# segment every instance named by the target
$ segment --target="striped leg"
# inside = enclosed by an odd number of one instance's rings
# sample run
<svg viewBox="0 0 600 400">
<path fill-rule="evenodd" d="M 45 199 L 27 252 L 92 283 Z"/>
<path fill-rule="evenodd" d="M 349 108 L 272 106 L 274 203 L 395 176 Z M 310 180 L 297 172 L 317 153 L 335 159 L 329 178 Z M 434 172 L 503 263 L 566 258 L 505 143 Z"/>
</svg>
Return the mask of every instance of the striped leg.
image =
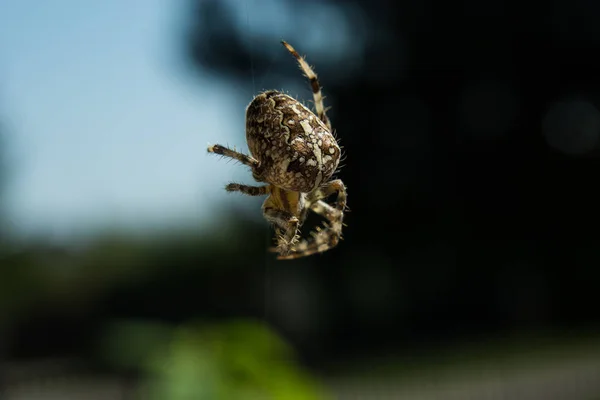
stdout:
<svg viewBox="0 0 600 400">
<path fill-rule="evenodd" d="M 330 131 L 332 130 L 331 124 L 328 117 L 327 117 L 323 102 L 323 98 L 321 88 L 316 74 L 312 68 L 308 64 L 303 57 L 299 55 L 295 49 L 291 45 L 284 41 L 281 42 L 286 48 L 296 59 L 300 66 L 300 67 L 308 79 L 312 90 L 317 115 Z"/>
<path fill-rule="evenodd" d="M 325 217 L 330 222 L 322 229 L 317 228 L 316 232 L 311 232 L 312 238 L 300 241 L 297 245 L 294 245 L 290 254 L 286 255 L 280 255 L 277 259 L 291 259 L 303 257 L 326 251 L 335 247 L 341 238 L 342 234 L 344 211 L 346 207 L 346 194 L 345 187 L 340 179 L 329 182 L 326 186 L 318 189 L 309 196 L 309 201 L 314 212 Z M 321 200 L 337 192 L 337 199 L 334 207 Z"/>
<path fill-rule="evenodd" d="M 218 154 L 230 158 L 234 159 L 254 169 L 259 166 L 259 162 L 250 156 L 244 154 L 230 149 L 226 147 L 221 145 L 216 144 L 208 147 L 208 152 Z"/>
<path fill-rule="evenodd" d="M 280 257 L 288 254 L 291 248 L 297 240 L 297 233 L 300 224 L 298 218 L 286 211 L 280 210 L 274 208 L 266 207 L 264 210 L 264 215 L 267 220 L 274 225 L 277 233 L 278 247 L 274 250 L 279 253 Z"/>
<path fill-rule="evenodd" d="M 231 192 L 240 192 L 247 195 L 252 196 L 258 196 L 265 195 L 269 194 L 269 190 L 270 186 L 252 186 L 234 183 L 230 183 L 225 187 L 226 191 Z"/>
<path fill-rule="evenodd" d="M 341 211 L 341 212 L 345 211 L 346 207 L 347 196 L 345 187 L 341 179 L 336 179 L 329 182 L 328 183 L 312 192 L 308 197 L 308 201 L 311 203 L 324 199 L 337 192 L 337 198 L 335 204 L 335 208 Z"/>
</svg>

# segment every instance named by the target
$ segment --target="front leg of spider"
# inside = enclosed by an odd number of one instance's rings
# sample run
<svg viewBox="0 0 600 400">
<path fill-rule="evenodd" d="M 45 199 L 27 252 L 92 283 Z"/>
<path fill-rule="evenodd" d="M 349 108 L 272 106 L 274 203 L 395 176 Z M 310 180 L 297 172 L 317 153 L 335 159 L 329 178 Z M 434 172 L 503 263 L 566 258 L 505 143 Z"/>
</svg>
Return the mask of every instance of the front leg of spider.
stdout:
<svg viewBox="0 0 600 400">
<path fill-rule="evenodd" d="M 277 233 L 277 252 L 281 255 L 286 255 L 291 251 L 292 247 L 298 240 L 297 234 L 300 223 L 299 219 L 289 212 L 272 208 L 264 208 L 264 215 L 267 220 L 274 225 Z"/>
<path fill-rule="evenodd" d="M 311 210 L 327 219 L 329 223 L 325 225 L 324 229 L 320 229 L 313 233 L 311 238 L 300 241 L 289 254 L 278 256 L 278 259 L 291 259 L 303 257 L 326 251 L 336 246 L 342 237 L 343 221 L 346 204 L 346 192 L 344 184 L 341 180 L 334 180 L 309 194 L 307 201 L 310 205 Z M 337 192 L 337 196 L 334 207 L 322 200 Z"/>
<path fill-rule="evenodd" d="M 259 162 L 252 157 L 228 148 L 219 144 L 215 144 L 208 147 L 207 152 L 221 155 L 225 157 L 234 159 L 240 162 L 245 165 L 250 167 L 254 169 L 259 166 Z"/>
<path fill-rule="evenodd" d="M 336 209 L 343 213 L 346 208 L 347 195 L 345 186 L 340 179 L 336 179 L 327 183 L 323 186 L 310 193 L 308 197 L 308 202 L 313 203 L 327 198 L 333 194 L 337 194 L 335 205 L 335 209 Z"/>
<path fill-rule="evenodd" d="M 251 196 L 258 196 L 267 195 L 269 192 L 269 186 L 253 186 L 234 183 L 230 183 L 225 186 L 226 191 L 231 192 L 239 192 L 246 195 Z"/>
</svg>

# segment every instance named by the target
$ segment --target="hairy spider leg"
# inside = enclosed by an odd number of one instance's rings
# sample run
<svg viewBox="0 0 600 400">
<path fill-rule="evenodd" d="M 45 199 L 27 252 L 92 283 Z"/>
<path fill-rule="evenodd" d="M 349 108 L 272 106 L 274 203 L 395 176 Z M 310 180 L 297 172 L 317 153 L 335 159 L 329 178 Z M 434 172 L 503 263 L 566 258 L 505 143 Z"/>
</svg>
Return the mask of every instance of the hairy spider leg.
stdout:
<svg viewBox="0 0 600 400">
<path fill-rule="evenodd" d="M 260 186 L 254 186 L 246 185 L 235 183 L 230 183 L 225 186 L 226 191 L 231 192 L 240 192 L 247 195 L 252 196 L 257 196 L 266 195 L 270 193 L 270 185 Z"/>
<path fill-rule="evenodd" d="M 305 75 L 308 79 L 312 90 L 316 112 L 319 118 L 327 127 L 331 131 L 332 129 L 330 121 L 326 114 L 326 110 L 324 107 L 323 97 L 320 84 L 317 76 L 315 72 L 298 52 L 288 43 L 282 40 L 282 43 L 285 47 L 296 59 Z"/>
<path fill-rule="evenodd" d="M 341 238 L 342 216 L 341 212 L 320 200 L 310 207 L 316 213 L 332 218 L 330 225 L 325 224 L 324 228 L 311 232 L 311 237 L 303 240 L 296 244 L 288 254 L 281 254 L 276 257 L 280 260 L 287 260 L 309 256 L 317 253 L 321 253 L 336 247 Z"/>
<path fill-rule="evenodd" d="M 250 156 L 233 150 L 221 145 L 216 144 L 208 147 L 207 151 L 211 153 L 222 155 L 222 156 L 234 159 L 249 167 L 254 168 L 258 167 L 259 163 L 257 160 Z"/>
<path fill-rule="evenodd" d="M 298 258 L 326 251 L 336 246 L 341 238 L 342 234 L 344 211 L 346 207 L 346 190 L 341 180 L 335 180 L 316 190 L 309 195 L 307 200 L 312 211 L 326 218 L 330 223 L 323 228 L 314 232 L 312 238 L 302 240 L 294 246 L 289 254 L 281 254 L 277 258 L 282 260 Z M 334 208 L 322 200 L 337 192 L 337 196 Z"/>
<path fill-rule="evenodd" d="M 277 238 L 278 242 L 277 251 L 282 255 L 287 255 L 293 245 L 297 240 L 297 234 L 300 224 L 298 218 L 291 213 L 287 211 L 266 206 L 263 210 L 264 216 L 270 223 L 274 225 L 277 232 Z"/>
<path fill-rule="evenodd" d="M 347 195 L 345 186 L 340 178 L 330 181 L 310 193 L 307 200 L 311 203 L 324 199 L 337 192 L 337 196 L 335 204 L 335 208 L 342 212 L 346 210 Z"/>
</svg>

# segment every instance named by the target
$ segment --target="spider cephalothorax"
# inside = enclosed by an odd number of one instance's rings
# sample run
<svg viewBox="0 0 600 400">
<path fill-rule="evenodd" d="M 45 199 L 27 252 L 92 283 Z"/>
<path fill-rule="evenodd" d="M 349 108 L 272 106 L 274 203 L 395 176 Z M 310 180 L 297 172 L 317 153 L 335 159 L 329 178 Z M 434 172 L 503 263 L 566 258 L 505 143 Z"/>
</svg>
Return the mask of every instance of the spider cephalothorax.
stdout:
<svg viewBox="0 0 600 400">
<path fill-rule="evenodd" d="M 320 86 L 315 73 L 305 61 L 288 43 L 282 42 L 285 47 L 297 60 L 312 86 L 316 115 L 301 103 L 286 94 L 273 90 L 264 92 L 256 96 L 249 105 L 246 112 L 246 137 L 251 156 L 240 153 L 220 145 L 209 146 L 208 151 L 238 160 L 251 168 L 254 179 L 268 184 L 260 187 L 231 183 L 226 186 L 226 191 L 238 191 L 251 196 L 268 195 L 263 205 L 264 216 L 276 228 L 278 259 L 296 258 L 325 251 L 336 246 L 341 237 L 346 199 L 345 187 L 340 179 L 330 180 L 340 161 L 341 150 L 332 133 L 331 125 L 325 112 Z M 324 217 L 330 223 L 312 233 L 312 238 L 300 240 L 298 233 L 310 209 Z M 323 200 L 337 192 L 337 199 L 333 207 Z"/>
</svg>

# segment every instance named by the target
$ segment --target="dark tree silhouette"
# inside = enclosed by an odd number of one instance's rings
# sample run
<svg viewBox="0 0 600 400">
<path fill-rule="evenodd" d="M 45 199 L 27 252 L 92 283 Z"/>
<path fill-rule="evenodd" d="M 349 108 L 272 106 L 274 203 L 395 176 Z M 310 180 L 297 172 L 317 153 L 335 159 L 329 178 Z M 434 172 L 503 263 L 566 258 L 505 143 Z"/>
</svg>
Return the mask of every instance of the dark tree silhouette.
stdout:
<svg viewBox="0 0 600 400">
<path fill-rule="evenodd" d="M 440 0 L 395 2 L 353 1 L 368 26 L 359 66 L 347 80 L 339 81 L 333 77 L 346 66 L 322 62 L 306 54 L 321 76 L 328 104 L 336 105 L 329 113 L 348 156 L 340 175 L 348 187 L 350 212 L 347 217 L 346 240 L 336 250 L 308 260 L 325 288 L 331 321 L 323 328 L 320 343 L 342 351 L 406 339 L 449 338 L 523 328 L 585 325 L 599 320 L 600 314 L 589 298 L 600 278 L 596 267 L 600 252 L 594 249 L 600 215 L 597 211 L 600 195 L 593 182 L 600 171 L 596 150 L 586 156 L 567 154 L 547 145 L 541 123 L 553 102 L 580 98 L 598 108 L 599 90 L 598 29 L 590 22 L 600 9 L 596 4 L 559 2 L 544 8 L 515 1 L 453 3 Z M 279 32 L 267 37 L 254 37 L 235 21 L 229 3 L 217 1 L 193 1 L 186 53 L 191 64 L 239 81 L 264 72 L 271 61 L 263 49 L 278 45 Z M 288 0 L 297 21 L 314 14 L 318 3 Z M 558 30 L 575 11 L 586 16 L 574 31 Z M 560 133 L 567 141 L 583 127 L 571 118 Z M 329 1 L 343 16 L 347 2 Z M 356 309 L 371 302 L 374 306 L 363 316 Z M 597 140 L 600 128 L 592 124 L 591 136 Z M 583 119 L 593 121 L 596 116 L 583 114 Z M 351 281 L 359 276 L 359 289 Z M 302 50 L 302 39 L 293 45 Z M 278 63 L 268 71 L 284 67 Z"/>
</svg>

